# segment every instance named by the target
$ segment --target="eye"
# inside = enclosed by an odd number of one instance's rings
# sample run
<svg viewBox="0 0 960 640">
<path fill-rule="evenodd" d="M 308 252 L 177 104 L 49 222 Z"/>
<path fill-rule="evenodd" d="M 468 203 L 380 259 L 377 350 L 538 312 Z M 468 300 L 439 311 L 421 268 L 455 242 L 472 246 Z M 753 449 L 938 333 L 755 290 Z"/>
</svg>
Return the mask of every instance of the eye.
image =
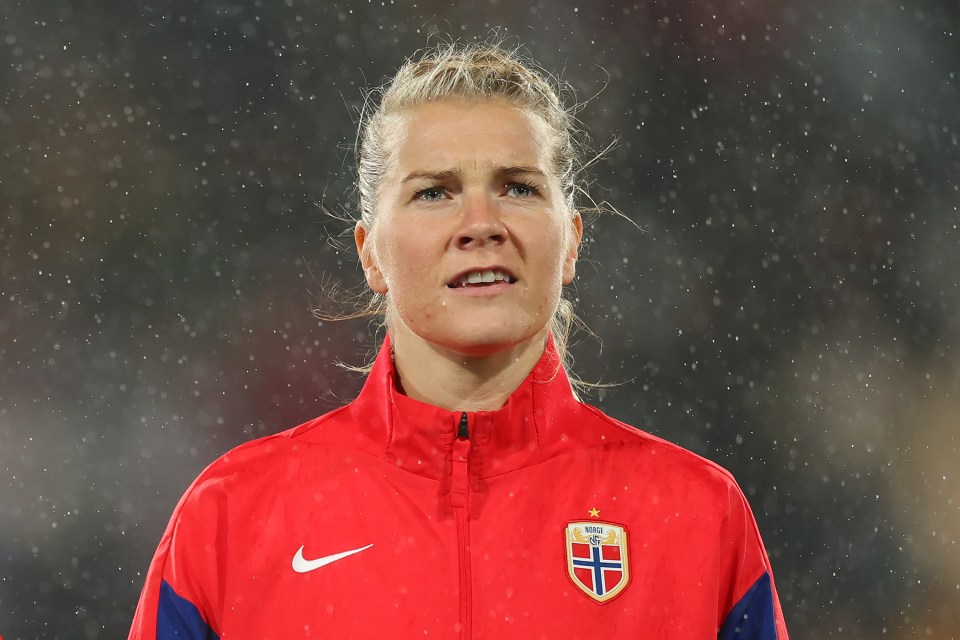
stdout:
<svg viewBox="0 0 960 640">
<path fill-rule="evenodd" d="M 506 184 L 506 194 L 513 197 L 522 198 L 526 198 L 539 195 L 540 192 L 536 186 L 527 182 L 515 182 Z"/>
<path fill-rule="evenodd" d="M 444 190 L 439 187 L 432 187 L 420 190 L 415 193 L 413 199 L 429 202 L 440 201 L 444 196 Z"/>
</svg>

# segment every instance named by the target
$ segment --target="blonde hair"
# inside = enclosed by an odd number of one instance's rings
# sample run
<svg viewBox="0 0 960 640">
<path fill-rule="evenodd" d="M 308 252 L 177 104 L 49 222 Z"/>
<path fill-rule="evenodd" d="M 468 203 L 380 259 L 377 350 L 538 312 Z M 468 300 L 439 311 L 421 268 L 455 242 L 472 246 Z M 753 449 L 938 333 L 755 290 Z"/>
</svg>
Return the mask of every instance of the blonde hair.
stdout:
<svg viewBox="0 0 960 640">
<path fill-rule="evenodd" d="M 505 100 L 542 120 L 551 132 L 551 161 L 572 220 L 576 193 L 584 193 L 575 180 L 585 165 L 581 159 L 581 150 L 585 148 L 585 135 L 576 127 L 575 104 L 564 105 L 559 96 L 572 91 L 514 50 L 506 50 L 499 41 L 483 43 L 444 43 L 427 49 L 407 60 L 390 82 L 368 94 L 361 117 L 358 134 L 356 155 L 360 221 L 372 233 L 376 223 L 378 198 L 386 176 L 393 164 L 396 142 L 390 132 L 400 128 L 389 126 L 412 108 L 425 103 L 451 99 L 482 100 Z M 562 295 L 549 325 L 562 364 L 569 373 L 568 341 L 574 324 L 582 326 L 575 314 L 572 302 Z M 386 322 L 390 310 L 388 298 L 374 293 L 363 309 L 348 317 L 382 316 Z"/>
</svg>

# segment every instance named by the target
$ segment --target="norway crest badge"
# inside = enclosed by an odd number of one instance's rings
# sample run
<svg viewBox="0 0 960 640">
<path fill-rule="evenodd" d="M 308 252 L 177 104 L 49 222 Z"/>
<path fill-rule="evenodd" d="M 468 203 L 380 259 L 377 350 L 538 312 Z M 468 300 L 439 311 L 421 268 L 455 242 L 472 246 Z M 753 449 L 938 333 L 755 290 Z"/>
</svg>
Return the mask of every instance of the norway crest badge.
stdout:
<svg viewBox="0 0 960 640">
<path fill-rule="evenodd" d="M 623 526 L 599 521 L 578 521 L 568 523 L 565 529 L 566 557 L 568 574 L 573 583 L 585 594 L 599 603 L 606 603 L 621 594 L 628 584 L 630 576 L 628 556 L 627 533 Z"/>
</svg>

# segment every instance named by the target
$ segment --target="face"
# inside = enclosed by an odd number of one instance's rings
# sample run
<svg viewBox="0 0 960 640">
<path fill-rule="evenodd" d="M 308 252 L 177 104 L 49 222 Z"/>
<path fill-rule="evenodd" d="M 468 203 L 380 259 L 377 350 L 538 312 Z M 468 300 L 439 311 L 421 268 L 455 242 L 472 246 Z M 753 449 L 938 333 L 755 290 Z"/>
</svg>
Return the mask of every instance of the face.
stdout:
<svg viewBox="0 0 960 640">
<path fill-rule="evenodd" d="M 443 101 L 414 107 L 404 116 L 393 162 L 382 189 L 373 230 L 357 225 L 356 239 L 368 284 L 376 293 L 389 293 L 392 307 L 392 331 L 406 329 L 418 338 L 468 356 L 484 356 L 543 336 L 557 306 L 563 285 L 572 282 L 582 227 L 580 216 L 568 208 L 550 162 L 549 129 L 541 120 L 503 101 Z"/>
</svg>

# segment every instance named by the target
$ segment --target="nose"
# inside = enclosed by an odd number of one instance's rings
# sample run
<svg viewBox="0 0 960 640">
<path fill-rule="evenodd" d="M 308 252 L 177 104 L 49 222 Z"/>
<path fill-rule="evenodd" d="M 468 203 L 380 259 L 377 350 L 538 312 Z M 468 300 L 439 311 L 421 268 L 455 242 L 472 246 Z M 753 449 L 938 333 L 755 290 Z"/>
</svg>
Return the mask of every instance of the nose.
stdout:
<svg viewBox="0 0 960 640">
<path fill-rule="evenodd" d="M 500 244 L 506 240 L 507 230 L 499 218 L 495 201 L 487 194 L 466 195 L 463 201 L 461 223 L 455 239 L 457 247 L 465 249 L 484 246 L 489 243 Z"/>
</svg>

